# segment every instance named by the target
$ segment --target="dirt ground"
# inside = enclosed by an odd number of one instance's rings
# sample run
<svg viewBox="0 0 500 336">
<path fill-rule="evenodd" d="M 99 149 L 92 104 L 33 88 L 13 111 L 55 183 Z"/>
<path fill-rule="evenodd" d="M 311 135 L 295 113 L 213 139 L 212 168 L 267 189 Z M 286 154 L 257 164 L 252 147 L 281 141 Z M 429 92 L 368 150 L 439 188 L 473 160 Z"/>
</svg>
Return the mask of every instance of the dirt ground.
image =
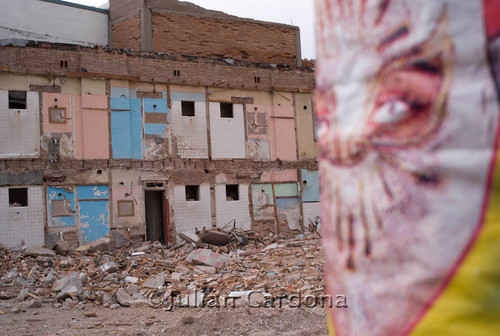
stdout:
<svg viewBox="0 0 500 336">
<path fill-rule="evenodd" d="M 253 308 L 247 307 L 225 308 L 175 308 L 171 311 L 166 311 L 160 308 L 125 308 L 111 309 L 100 306 L 92 307 L 84 305 L 66 309 L 54 308 L 45 303 L 41 308 L 34 308 L 16 313 L 9 311 L 10 301 L 0 301 L 0 314 L 1 335 L 73 336 L 90 335 L 167 335 L 171 336 L 182 335 L 255 335 L 263 336 L 280 335 L 298 336 L 303 335 L 327 335 L 325 314 L 323 308 Z"/>
</svg>

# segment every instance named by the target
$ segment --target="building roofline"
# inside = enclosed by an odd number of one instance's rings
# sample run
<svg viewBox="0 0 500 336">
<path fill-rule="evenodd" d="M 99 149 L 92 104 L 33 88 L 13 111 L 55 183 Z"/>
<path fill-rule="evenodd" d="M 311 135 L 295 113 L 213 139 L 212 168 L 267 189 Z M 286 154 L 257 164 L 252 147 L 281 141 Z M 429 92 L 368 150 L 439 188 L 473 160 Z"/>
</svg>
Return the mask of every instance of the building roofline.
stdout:
<svg viewBox="0 0 500 336">
<path fill-rule="evenodd" d="M 40 1 L 52 3 L 71 7 L 87 10 L 101 13 L 109 15 L 109 10 L 104 9 L 100 8 L 83 5 L 61 0 L 38 0 Z"/>
</svg>

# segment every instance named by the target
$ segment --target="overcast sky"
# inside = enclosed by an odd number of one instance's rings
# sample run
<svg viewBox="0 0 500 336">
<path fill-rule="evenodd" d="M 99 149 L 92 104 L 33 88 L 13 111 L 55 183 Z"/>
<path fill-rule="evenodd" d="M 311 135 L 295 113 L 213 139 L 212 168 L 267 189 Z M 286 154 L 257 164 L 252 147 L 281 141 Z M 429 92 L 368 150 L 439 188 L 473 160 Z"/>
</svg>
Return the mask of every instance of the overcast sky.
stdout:
<svg viewBox="0 0 500 336">
<path fill-rule="evenodd" d="M 188 2 L 194 3 L 204 8 L 222 11 L 229 14 L 247 18 L 295 25 L 300 27 L 302 52 L 302 57 L 311 59 L 315 57 L 314 24 L 313 0 L 255 0 L 249 1 L 207 0 L 193 0 Z M 108 2 L 104 0 L 66 0 L 73 2 L 96 7 Z"/>
</svg>

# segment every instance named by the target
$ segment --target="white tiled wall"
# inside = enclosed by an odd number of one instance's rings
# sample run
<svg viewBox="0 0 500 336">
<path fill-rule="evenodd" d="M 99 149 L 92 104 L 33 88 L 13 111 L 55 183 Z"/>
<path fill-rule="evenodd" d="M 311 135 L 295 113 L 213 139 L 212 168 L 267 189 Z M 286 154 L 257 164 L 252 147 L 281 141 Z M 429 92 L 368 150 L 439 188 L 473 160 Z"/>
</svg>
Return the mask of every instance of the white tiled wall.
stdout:
<svg viewBox="0 0 500 336">
<path fill-rule="evenodd" d="M 29 158 L 38 157 L 39 153 L 40 124 L 39 123 L 39 101 L 37 92 L 27 92 L 27 109 L 8 109 L 8 90 L 0 90 L 0 158 Z"/>
<path fill-rule="evenodd" d="M 28 207 L 9 207 L 8 187 L 0 187 L 0 243 L 10 247 L 16 246 L 24 239 L 26 246 L 43 246 L 44 242 L 44 199 L 43 187 L 28 187 Z"/>
<path fill-rule="evenodd" d="M 213 159 L 245 158 L 246 152 L 244 123 L 243 104 L 233 104 L 233 118 L 220 118 L 220 103 L 215 102 L 211 102 L 209 106 L 210 112 L 210 132 L 212 155 Z"/>
<path fill-rule="evenodd" d="M 248 188 L 250 187 L 246 184 L 239 184 L 239 201 L 226 201 L 226 184 L 220 184 L 215 186 L 216 207 L 217 227 L 222 228 L 231 221 L 231 224 L 225 228 L 230 230 L 233 226 L 233 220 L 236 219 L 236 227 L 245 230 L 250 230 L 251 226 L 251 221 L 249 209 Z"/>
<path fill-rule="evenodd" d="M 190 117 L 182 116 L 181 109 L 181 101 L 172 101 L 171 113 L 172 123 L 172 135 L 175 139 L 171 140 L 177 142 L 178 153 L 181 158 L 208 158 L 207 128 L 206 119 L 206 106 L 204 102 L 195 102 L 195 117 Z"/>
<path fill-rule="evenodd" d="M 194 232 L 197 227 L 200 231 L 204 227 L 208 229 L 212 227 L 211 220 L 211 212 L 210 189 L 210 185 L 200 185 L 199 195 L 201 200 L 197 201 L 186 201 L 185 190 L 185 186 L 178 186 L 174 187 L 174 204 L 173 206 L 175 222 L 175 227 L 177 232 L 187 231 Z"/>
<path fill-rule="evenodd" d="M 303 214 L 304 226 L 305 228 L 309 228 L 310 223 L 309 219 L 314 223 L 316 219 L 316 217 L 321 215 L 320 210 L 320 202 L 313 202 L 309 203 L 303 203 Z"/>
</svg>

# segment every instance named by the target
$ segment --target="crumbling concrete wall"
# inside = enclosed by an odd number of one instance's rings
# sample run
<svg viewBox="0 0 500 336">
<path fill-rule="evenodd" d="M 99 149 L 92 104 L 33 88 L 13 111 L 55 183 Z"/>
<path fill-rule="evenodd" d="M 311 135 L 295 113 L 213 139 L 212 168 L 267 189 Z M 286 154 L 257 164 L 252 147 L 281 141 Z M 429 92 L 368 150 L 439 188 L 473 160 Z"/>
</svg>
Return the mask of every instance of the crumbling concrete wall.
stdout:
<svg viewBox="0 0 500 336">
<path fill-rule="evenodd" d="M 9 71 L 19 68 L 24 75 L 0 74 L 0 89 L 18 88 L 39 93 L 43 119 L 39 128 L 46 134 L 58 133 L 67 136 L 75 154 L 50 162 L 48 145 L 42 145 L 41 157 L 30 160 L 0 160 L 0 169 L 7 174 L 18 174 L 24 171 L 43 171 L 43 185 L 64 190 L 81 186 L 97 185 L 109 187 L 110 195 L 108 209 L 110 215 L 109 230 L 131 228 L 131 236 L 145 236 L 145 211 L 144 188 L 147 181 L 164 181 L 170 208 L 170 233 L 175 240 L 175 232 L 220 226 L 236 218 L 238 223 L 259 233 L 268 234 L 267 228 L 275 233 L 296 234 L 297 218 L 296 212 L 290 216 L 285 211 L 299 209 L 292 199 L 280 200 L 283 204 L 276 209 L 272 187 L 282 183 L 297 183 L 299 169 L 318 169 L 316 160 L 270 160 L 270 155 L 259 153 L 259 160 L 249 154 L 239 158 L 231 157 L 221 160 L 211 160 L 209 154 L 217 145 L 211 141 L 212 124 L 207 113 L 209 103 L 230 102 L 241 107 L 241 122 L 234 130 L 238 139 L 243 139 L 242 153 L 249 149 L 248 116 L 255 106 L 264 111 L 268 126 L 274 109 L 285 109 L 285 119 L 294 121 L 294 90 L 306 83 L 310 74 L 302 70 L 288 72 L 278 69 L 256 68 L 246 65 L 217 64 L 218 60 L 177 59 L 156 55 L 139 56 L 130 54 L 125 58 L 118 53 L 94 49 L 67 47 L 63 50 L 42 46 L 38 48 L 0 47 L 0 67 Z M 110 157 L 112 143 L 109 138 L 114 126 L 113 112 L 130 111 L 130 101 L 137 105 L 137 114 L 141 118 L 131 123 L 139 126 L 137 133 L 141 155 L 134 159 L 131 155 L 123 158 Z M 72 119 L 61 131 L 46 123 L 48 109 L 54 102 L 52 98 L 70 96 L 69 105 Z M 270 217 L 260 221 L 254 210 L 259 195 L 254 195 L 253 185 L 270 187 L 271 191 Z M 55 233 L 77 245 L 82 235 L 76 223 L 69 226 L 48 226 L 47 231 Z M 252 74 L 252 81 L 256 71 L 268 74 L 250 89 L 241 84 L 232 89 L 233 81 L 245 81 L 238 76 Z M 156 125 L 147 113 L 168 115 L 160 123 L 164 134 L 147 134 L 146 125 Z M 185 201 L 185 185 L 200 185 L 200 201 Z M 240 199 L 235 201 L 224 200 L 226 184 L 240 185 Z M 130 216 L 118 216 L 118 201 L 134 201 L 134 214 Z M 182 116 L 182 101 L 194 101 L 195 117 Z M 6 54 L 32 57 L 32 64 L 19 57 L 25 68 L 18 67 L 17 63 L 8 62 Z M 98 139 L 89 148 L 104 152 L 93 159 L 87 153 L 87 139 L 93 140 L 93 136 Z M 87 125 L 77 126 L 88 119 L 98 134 L 86 133 Z M 268 79 L 288 85 L 278 90 L 271 89 Z M 68 69 L 59 68 L 59 57 L 69 58 Z M 90 74 L 75 67 L 82 65 L 98 72 Z M 210 68 L 212 78 L 205 78 L 199 73 Z M 213 73 L 220 74 L 224 84 L 214 82 Z M 114 103 L 115 98 L 126 103 L 124 110 Z M 196 67 L 196 77 L 183 78 L 185 71 L 191 74 Z M 181 78 L 173 76 L 173 69 L 177 70 L 178 66 L 181 70 Z M 186 123 L 196 125 L 191 132 L 186 132 Z M 90 58 L 101 63 L 102 68 L 96 68 Z M 156 138 L 165 139 L 165 144 L 154 143 Z M 263 139 L 271 139 L 269 128 Z M 78 199 L 71 211 L 78 211 Z M 296 192 L 288 198 L 300 199 Z M 233 71 L 237 68 L 244 70 L 241 74 Z M 108 216 L 104 207 L 101 215 Z M 162 110 L 156 112 L 154 105 Z M 42 70 L 51 75 L 42 75 Z M 45 95 L 48 102 L 42 102 Z M 46 223 L 51 222 L 47 215 Z"/>
</svg>

